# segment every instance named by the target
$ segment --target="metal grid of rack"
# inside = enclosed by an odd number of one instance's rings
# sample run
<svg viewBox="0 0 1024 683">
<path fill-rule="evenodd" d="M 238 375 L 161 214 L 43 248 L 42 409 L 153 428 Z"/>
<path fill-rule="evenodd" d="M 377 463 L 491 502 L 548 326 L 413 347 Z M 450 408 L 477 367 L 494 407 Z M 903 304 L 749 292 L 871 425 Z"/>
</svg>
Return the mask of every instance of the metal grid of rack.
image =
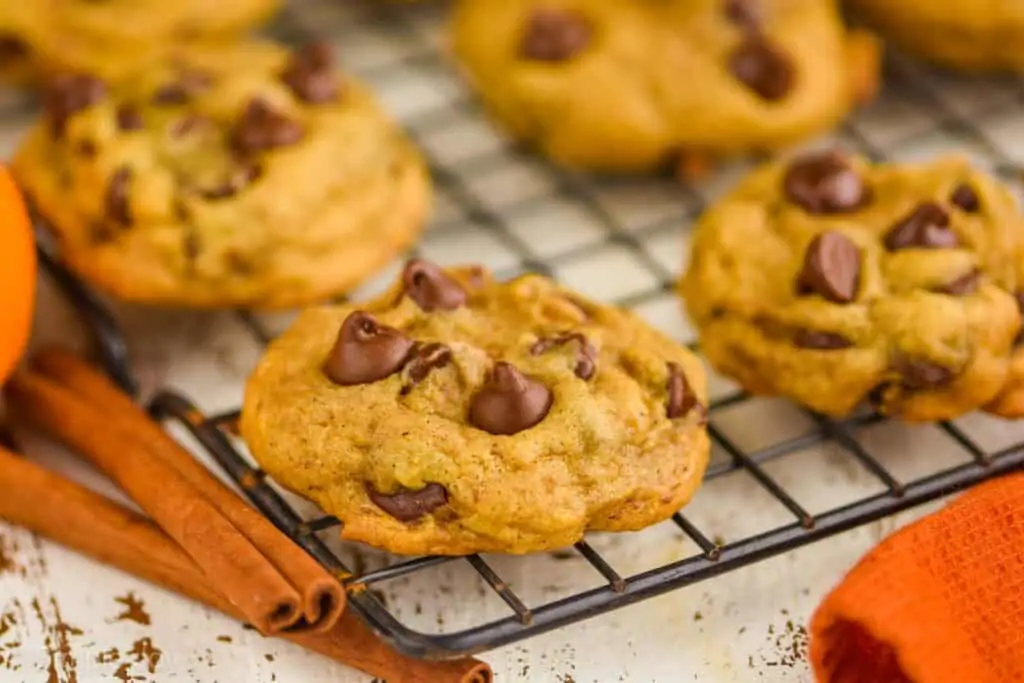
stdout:
<svg viewBox="0 0 1024 683">
<path fill-rule="evenodd" d="M 483 557 L 385 558 L 379 568 L 365 569 L 346 561 L 326 539 L 336 535 L 339 519 L 301 510 L 256 468 L 233 433 L 238 411 L 207 415 L 181 392 L 159 391 L 149 404 L 155 415 L 182 424 L 272 521 L 347 584 L 353 608 L 383 637 L 407 654 L 429 658 L 451 657 L 497 647 L 724 573 L 937 498 L 1024 466 L 1024 442 L 988 448 L 960 424 L 940 423 L 937 430 L 964 455 L 962 463 L 900 478 L 860 437 L 884 419 L 868 412 L 840 422 L 802 411 L 806 430 L 750 449 L 720 424 L 727 411 L 755 400 L 733 389 L 719 387 L 710 410 L 709 430 L 718 453 L 707 474 L 708 481 L 739 473 L 782 505 L 789 520 L 759 533 L 723 539 L 706 532 L 682 510 L 670 522 L 696 551 L 640 572 L 622 572 L 589 538 L 566 551 L 593 568 L 598 583 L 539 604 L 521 596 L 494 563 Z M 703 185 L 683 187 L 669 181 L 627 181 L 592 178 L 555 169 L 517 149 L 490 130 L 440 52 L 437 30 L 443 9 L 390 7 L 385 3 L 302 3 L 289 9 L 273 32 L 284 41 L 300 42 L 324 33 L 323 26 L 340 27 L 333 36 L 345 63 L 346 47 L 358 41 L 360 58 L 350 69 L 375 86 L 428 154 L 439 197 L 439 214 L 418 251 L 443 262 L 459 261 L 479 249 L 501 275 L 534 270 L 572 283 L 586 272 L 594 253 L 622 267 L 621 290 L 587 292 L 664 322 L 669 305 L 679 316 L 672 293 L 681 231 L 719 187 L 744 169 L 734 166 Z M 1024 104 L 1024 85 L 1015 80 L 990 81 L 978 86 L 895 60 L 890 67 L 889 88 L 878 104 L 860 113 L 837 134 L 840 143 L 877 159 L 909 159 L 956 145 L 1008 180 L 1016 181 L 1024 151 L 1004 144 Z M 374 587 L 452 563 L 465 563 L 507 608 L 504 616 L 448 634 L 410 626 L 394 615 Z M 877 493 L 815 512 L 768 470 L 773 462 L 826 443 L 868 473 L 878 485 Z M 127 390 L 136 390 L 125 341 L 105 304 L 64 271 L 44 241 L 39 246 L 44 265 L 86 320 L 109 371 Z M 411 78 L 433 103 L 410 110 L 403 99 L 388 100 L 392 83 Z M 262 345 L 274 337 L 281 321 L 240 312 L 241 320 Z M 692 344 L 690 330 L 669 321 L 668 330 Z M 492 193 L 499 185 L 512 193 Z"/>
</svg>

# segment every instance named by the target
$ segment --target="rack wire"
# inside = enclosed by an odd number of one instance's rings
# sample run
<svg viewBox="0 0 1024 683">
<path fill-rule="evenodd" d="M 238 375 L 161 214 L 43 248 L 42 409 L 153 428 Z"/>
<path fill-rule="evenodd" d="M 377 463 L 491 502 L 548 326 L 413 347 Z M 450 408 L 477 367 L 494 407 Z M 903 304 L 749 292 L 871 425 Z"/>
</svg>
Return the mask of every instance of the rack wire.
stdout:
<svg viewBox="0 0 1024 683">
<path fill-rule="evenodd" d="M 721 424 L 725 412 L 754 400 L 737 390 L 722 392 L 710 406 L 709 432 L 722 457 L 707 470 L 707 481 L 741 472 L 784 507 L 790 521 L 759 533 L 724 540 L 707 533 L 682 510 L 670 522 L 695 545 L 696 553 L 637 572 L 622 572 L 588 538 L 569 551 L 594 569 L 601 583 L 536 605 L 519 594 L 493 563 L 480 556 L 392 558 L 382 567 L 368 570 L 346 563 L 323 534 L 335 535 L 341 522 L 332 516 L 303 514 L 251 463 L 234 435 L 238 411 L 207 415 L 184 394 L 163 389 L 149 401 L 155 416 L 182 424 L 266 516 L 347 585 L 353 607 L 376 632 L 406 654 L 426 658 L 446 658 L 491 649 L 690 585 L 817 541 L 1024 467 L 1024 442 L 988 448 L 956 422 L 939 424 L 940 434 L 964 454 L 964 462 L 911 477 L 899 477 L 863 442 L 863 431 L 885 420 L 870 412 L 840 422 L 804 411 L 810 429 L 756 448 L 745 448 Z M 470 95 L 457 86 L 437 45 L 438 8 L 388 7 L 386 3 L 303 3 L 291 7 L 275 28 L 276 36 L 294 44 L 324 33 L 324 26 L 340 27 L 335 37 L 343 56 L 352 41 L 372 47 L 352 70 L 387 93 L 389 83 L 418 70 L 422 86 L 442 91 L 437 104 L 398 116 L 426 151 L 443 209 L 424 241 L 423 251 L 460 261 L 459 240 L 475 245 L 484 237 L 512 256 L 494 264 L 509 274 L 528 270 L 571 280 L 588 257 L 598 252 L 628 261 L 640 284 L 609 298 L 614 304 L 653 311 L 673 297 L 674 271 L 665 256 L 665 241 L 702 210 L 714 187 L 668 185 L 671 199 L 629 214 L 612 201 L 623 181 L 585 177 L 547 166 L 503 140 L 454 159 L 442 141 L 484 124 Z M 1014 119 L 1020 119 L 1024 87 L 1016 78 L 990 81 L 981 86 L 929 71 L 897 58 L 889 66 L 889 88 L 878 104 L 860 113 L 838 133 L 839 142 L 877 159 L 909 159 L 955 144 L 1008 181 L 1018 182 L 1020 150 L 1007 145 Z M 505 616 L 449 634 L 410 627 L 393 613 L 374 587 L 451 563 L 465 563 L 508 608 Z M 771 462 L 828 443 L 870 474 L 882 491 L 815 514 L 768 470 Z M 65 271 L 43 239 L 39 247 L 43 265 L 80 312 L 94 336 L 108 371 L 127 391 L 137 391 L 124 337 L 106 304 Z M 587 216 L 590 238 L 561 239 L 557 254 L 520 229 L 531 217 L 550 208 L 552 202 Z M 507 181 L 522 191 L 515 199 L 498 202 L 475 180 L 492 172 L 504 173 L 510 166 L 520 170 Z M 239 317 L 261 345 L 274 337 L 274 323 L 242 312 Z"/>
</svg>

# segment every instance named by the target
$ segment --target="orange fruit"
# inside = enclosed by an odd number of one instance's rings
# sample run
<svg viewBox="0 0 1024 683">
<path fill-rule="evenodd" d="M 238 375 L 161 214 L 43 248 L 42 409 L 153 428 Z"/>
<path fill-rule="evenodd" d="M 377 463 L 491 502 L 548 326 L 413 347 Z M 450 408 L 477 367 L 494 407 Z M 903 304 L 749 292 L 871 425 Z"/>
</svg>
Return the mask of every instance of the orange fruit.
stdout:
<svg viewBox="0 0 1024 683">
<path fill-rule="evenodd" d="M 24 200 L 8 169 L 0 165 L 0 385 L 6 379 L 25 351 L 31 329 L 36 291 L 37 263 L 32 228 Z"/>
</svg>

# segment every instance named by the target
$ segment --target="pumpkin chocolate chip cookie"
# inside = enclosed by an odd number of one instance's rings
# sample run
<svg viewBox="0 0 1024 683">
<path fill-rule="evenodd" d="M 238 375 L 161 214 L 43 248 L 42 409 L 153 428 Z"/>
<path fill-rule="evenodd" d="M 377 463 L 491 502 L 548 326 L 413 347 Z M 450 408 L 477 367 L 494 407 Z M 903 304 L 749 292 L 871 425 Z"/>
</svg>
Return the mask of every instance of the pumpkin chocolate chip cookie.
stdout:
<svg viewBox="0 0 1024 683">
<path fill-rule="evenodd" d="M 292 53 L 265 42 L 206 50 L 192 48 L 135 79 L 111 87 L 88 75 L 58 78 L 46 97 L 45 115 L 27 137 L 12 163 L 16 177 L 59 239 L 63 257 L 78 274 L 120 298 L 146 303 L 206 307 L 284 307 L 301 305 L 347 291 L 404 250 L 421 231 L 428 205 L 429 181 L 420 156 L 362 86 L 334 72 L 330 53 L 317 44 Z"/>
<path fill-rule="evenodd" d="M 156 62 L 185 43 L 231 39 L 268 19 L 280 6 L 280 0 L 177 0 L 170 2 L 154 0 L 30 0 L 19 4 L 24 5 L 23 37 L 32 47 L 36 59 L 45 71 L 51 73 L 87 73 L 105 80 L 116 80 L 132 74 L 148 64 Z M 9 0 L 3 4 L 15 6 Z"/>
<path fill-rule="evenodd" d="M 1021 321 L 1017 295 L 1023 282 L 1015 258 L 1024 238 L 1024 223 L 1010 191 L 957 158 L 916 165 L 875 164 L 831 150 L 770 164 L 755 172 L 701 218 L 694 237 L 690 267 L 681 282 L 681 292 L 700 333 L 701 347 L 713 366 L 755 394 L 784 395 L 831 417 L 848 415 L 864 398 L 875 402 L 881 411 L 911 421 L 947 419 L 989 404 L 1007 385 Z"/>
<path fill-rule="evenodd" d="M 873 96 L 878 74 L 878 50 L 874 37 L 845 30 L 832 0 L 462 0 L 456 6 L 451 30 L 454 51 L 488 109 L 518 138 L 533 144 L 555 161 L 568 166 L 613 171 L 649 170 L 672 162 L 777 149 L 826 130 L 842 119 L 858 100 Z"/>
<path fill-rule="evenodd" d="M 361 306 L 329 306 L 306 310 L 286 333 L 272 343 L 248 382 L 240 429 L 256 460 L 275 480 L 343 520 L 343 537 L 402 554 L 465 554 L 485 551 L 522 553 L 568 546 L 589 530 L 634 530 L 663 520 L 687 503 L 700 483 L 708 457 L 705 381 L 700 362 L 687 350 L 621 310 L 587 301 L 542 277 L 530 274 L 501 284 L 479 267 L 444 269 L 414 259 L 388 293 Z"/>
<path fill-rule="evenodd" d="M 885 38 L 906 52 L 952 68 L 970 72 L 1024 69 L 1024 2 L 1013 0 L 965 4 L 949 0 L 849 0 L 849 5 L 857 17 L 876 27 Z"/>
</svg>

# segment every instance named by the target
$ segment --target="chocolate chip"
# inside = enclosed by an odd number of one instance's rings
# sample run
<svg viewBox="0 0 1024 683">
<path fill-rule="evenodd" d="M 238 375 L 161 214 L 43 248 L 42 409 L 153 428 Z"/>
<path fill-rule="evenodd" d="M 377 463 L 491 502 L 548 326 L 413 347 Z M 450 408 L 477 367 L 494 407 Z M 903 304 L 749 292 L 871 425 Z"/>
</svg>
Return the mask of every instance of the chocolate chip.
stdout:
<svg viewBox="0 0 1024 683">
<path fill-rule="evenodd" d="M 76 152 L 81 155 L 90 158 L 95 157 L 98 151 L 98 148 L 96 144 L 93 140 L 87 138 L 79 141 L 76 146 Z"/>
<path fill-rule="evenodd" d="M 54 79 L 50 84 L 44 99 L 44 106 L 51 125 L 51 129 L 55 137 L 59 138 L 63 135 L 68 119 L 75 114 L 101 101 L 106 97 L 107 89 L 103 82 L 93 77 L 85 75 L 63 75 Z"/>
<path fill-rule="evenodd" d="M 530 428 L 541 422 L 549 412 L 553 399 L 552 393 L 546 386 L 522 373 L 509 362 L 497 362 L 486 382 L 474 396 L 470 402 L 469 420 L 472 425 L 493 435 L 512 435 Z"/>
<path fill-rule="evenodd" d="M 724 12 L 726 17 L 731 23 L 744 30 L 749 31 L 754 31 L 758 30 L 762 21 L 761 10 L 759 0 L 725 0 L 724 7 Z"/>
<path fill-rule="evenodd" d="M 954 189 L 950 196 L 951 203 L 968 213 L 977 213 L 980 209 L 980 200 L 976 193 L 971 186 L 965 183 L 962 183 Z"/>
<path fill-rule="evenodd" d="M 326 43 L 318 42 L 306 46 L 294 54 L 289 64 L 281 76 L 282 81 L 290 88 L 297 97 L 308 103 L 317 104 L 336 100 L 339 90 L 337 78 L 332 68 L 333 57 L 330 48 Z"/>
<path fill-rule="evenodd" d="M 962 276 L 946 284 L 933 290 L 938 293 L 961 296 L 970 294 L 977 290 L 981 275 L 980 271 L 974 269 Z"/>
<path fill-rule="evenodd" d="M 413 490 L 401 487 L 393 494 L 384 494 L 379 492 L 369 484 L 366 485 L 367 494 L 373 503 L 390 516 L 404 523 L 414 522 L 448 503 L 448 493 L 445 487 L 436 483 L 429 483 L 423 489 Z"/>
<path fill-rule="evenodd" d="M 540 355 L 553 348 L 574 341 L 578 342 L 578 348 L 576 354 L 574 372 L 577 377 L 584 380 L 590 380 L 596 371 L 596 362 L 597 350 L 582 333 L 567 333 L 555 337 L 541 338 L 531 346 L 530 351 L 531 355 Z"/>
<path fill-rule="evenodd" d="M 114 172 L 109 181 L 105 197 L 105 211 L 107 218 L 122 226 L 130 226 L 132 221 L 130 206 L 130 189 L 132 177 L 132 170 L 126 166 L 121 166 Z"/>
<path fill-rule="evenodd" d="M 155 91 L 152 100 L 155 104 L 164 105 L 180 105 L 189 102 L 193 97 L 209 87 L 213 81 L 207 74 L 197 71 L 189 70 L 182 73 L 176 81 L 164 84 Z"/>
<path fill-rule="evenodd" d="M 592 35 L 592 27 L 586 17 L 576 11 L 554 8 L 538 8 L 530 15 L 519 49 L 520 54 L 524 59 L 549 62 L 557 62 L 569 60 L 584 50 L 589 43 Z"/>
<path fill-rule="evenodd" d="M 674 419 L 684 417 L 697 407 L 704 412 L 704 407 L 699 404 L 697 396 L 688 382 L 681 366 L 674 362 L 667 362 L 668 369 L 666 414 L 669 419 Z"/>
<path fill-rule="evenodd" d="M 17 36 L 9 34 L 2 34 L 0 37 L 0 63 L 6 64 L 27 57 L 30 51 L 26 43 Z"/>
<path fill-rule="evenodd" d="M 955 374 L 950 369 L 926 360 L 905 358 L 896 364 L 895 370 L 901 375 L 903 387 L 912 390 L 924 390 L 938 388 L 951 382 Z"/>
<path fill-rule="evenodd" d="M 433 370 L 443 368 L 452 361 L 452 353 L 450 348 L 440 343 L 434 342 L 425 344 L 416 343 L 409 355 L 405 366 L 408 380 L 400 390 L 400 395 L 408 395 L 416 385 L 420 384 Z"/>
<path fill-rule="evenodd" d="M 839 334 L 830 332 L 801 329 L 796 331 L 793 337 L 793 341 L 794 345 L 800 348 L 818 350 L 833 350 L 849 348 L 853 346 L 852 342 Z"/>
<path fill-rule="evenodd" d="M 828 300 L 837 303 L 849 303 L 855 299 L 859 285 L 861 268 L 859 248 L 848 238 L 840 232 L 828 231 L 819 234 L 812 240 L 805 253 L 803 266 L 798 278 L 798 291 L 805 293 L 816 293 Z"/>
<path fill-rule="evenodd" d="M 277 147 L 293 145 L 303 139 L 304 131 L 300 124 L 272 109 L 264 100 L 254 99 L 248 105 L 236 124 L 232 134 L 232 144 L 237 151 L 243 154 L 262 151 Z"/>
<path fill-rule="evenodd" d="M 743 41 L 730 55 L 728 66 L 732 75 L 762 98 L 769 101 L 776 101 L 782 99 L 792 90 L 796 77 L 796 71 L 790 56 L 759 34 L 748 34 Z"/>
<path fill-rule="evenodd" d="M 793 160 L 789 165 L 783 180 L 784 193 L 789 200 L 812 214 L 832 214 L 856 211 L 870 200 L 870 190 L 866 188 L 860 175 L 850 164 L 843 154 L 835 150 L 801 156 Z"/>
<path fill-rule="evenodd" d="M 464 289 L 438 266 L 422 259 L 413 259 L 408 262 L 403 270 L 402 277 L 405 294 L 417 304 L 425 313 L 437 310 L 454 310 L 466 305 L 467 295 Z"/>
<path fill-rule="evenodd" d="M 413 341 L 407 338 L 397 329 L 379 324 L 371 315 L 361 310 L 350 314 L 343 322 L 334 346 L 330 352 L 323 368 L 325 375 L 335 383 L 345 386 L 372 383 L 385 378 L 399 371 L 405 363 L 413 346 Z"/>
<path fill-rule="evenodd" d="M 950 220 L 948 212 L 940 205 L 931 201 L 926 201 L 913 210 L 909 215 L 897 222 L 885 237 L 884 244 L 888 250 L 895 251 L 910 248 L 952 248 L 958 246 L 959 241 L 955 233 L 949 228 Z"/>
<path fill-rule="evenodd" d="M 258 164 L 251 163 L 233 173 L 219 185 L 213 187 L 200 190 L 200 194 L 203 198 L 213 201 L 233 197 L 261 176 L 262 170 Z"/>
<path fill-rule="evenodd" d="M 144 128 L 144 122 L 140 112 L 133 104 L 123 103 L 118 106 L 116 112 L 117 125 L 120 130 L 125 132 L 138 130 Z"/>
</svg>

